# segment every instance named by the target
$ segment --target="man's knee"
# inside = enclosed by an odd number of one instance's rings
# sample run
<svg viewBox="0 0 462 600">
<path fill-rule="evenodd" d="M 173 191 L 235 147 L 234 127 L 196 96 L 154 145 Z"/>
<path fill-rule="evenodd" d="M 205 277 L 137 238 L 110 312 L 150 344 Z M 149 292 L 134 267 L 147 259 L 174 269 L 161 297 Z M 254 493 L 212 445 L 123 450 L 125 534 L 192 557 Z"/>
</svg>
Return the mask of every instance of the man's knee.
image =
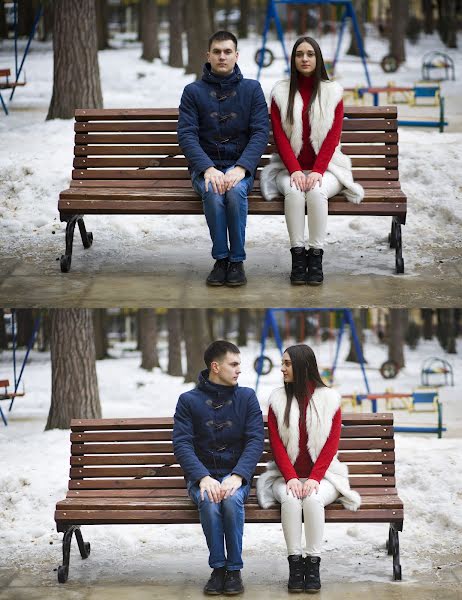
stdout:
<svg viewBox="0 0 462 600">
<path fill-rule="evenodd" d="M 201 512 L 206 513 L 211 515 L 215 514 L 219 514 L 220 510 L 220 503 L 215 503 L 209 499 L 206 493 L 204 495 L 204 499 L 199 499 L 198 507 Z"/>
<path fill-rule="evenodd" d="M 231 206 L 239 207 L 243 202 L 247 202 L 248 189 L 247 185 L 242 181 L 239 182 L 232 188 L 225 193 L 227 202 Z"/>
<path fill-rule="evenodd" d="M 231 511 L 235 510 L 244 506 L 244 498 L 242 494 L 236 492 L 231 496 L 222 500 L 222 506 L 224 511 Z"/>
</svg>

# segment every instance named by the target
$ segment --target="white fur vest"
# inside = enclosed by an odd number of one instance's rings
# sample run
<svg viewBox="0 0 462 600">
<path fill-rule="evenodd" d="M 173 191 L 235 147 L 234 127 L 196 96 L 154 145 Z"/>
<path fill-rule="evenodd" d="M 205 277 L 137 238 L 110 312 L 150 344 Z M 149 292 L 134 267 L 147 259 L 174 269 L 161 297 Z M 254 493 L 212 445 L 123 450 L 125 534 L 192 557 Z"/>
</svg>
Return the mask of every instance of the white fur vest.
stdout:
<svg viewBox="0 0 462 600">
<path fill-rule="evenodd" d="M 319 91 L 310 109 L 309 115 L 310 129 L 310 141 L 316 155 L 318 154 L 323 142 L 333 125 L 336 107 L 342 98 L 343 89 L 336 81 L 321 81 Z M 289 92 L 289 80 L 283 80 L 276 83 L 271 92 L 271 100 L 274 100 L 280 111 L 282 127 L 287 136 L 296 157 L 300 154 L 303 144 L 303 124 L 302 120 L 303 100 L 299 90 L 295 94 L 293 111 L 294 121 L 292 126 L 286 118 Z M 352 203 L 360 203 L 364 196 L 364 191 L 361 185 L 353 181 L 351 162 L 350 158 L 342 153 L 338 144 L 328 165 L 327 170 L 334 175 L 343 186 L 342 194 Z M 278 154 L 273 154 L 268 165 L 262 170 L 260 182 L 262 194 L 266 200 L 272 200 L 280 195 L 276 183 L 276 178 L 280 171 L 286 169 Z"/>
<path fill-rule="evenodd" d="M 318 387 L 314 392 L 307 406 L 306 423 L 308 438 L 307 448 L 312 461 L 315 463 L 329 436 L 334 415 L 340 406 L 341 398 L 337 391 L 326 387 Z M 286 403 L 286 395 L 284 386 L 273 391 L 269 400 L 269 405 L 275 414 L 278 426 L 278 431 L 292 464 L 294 464 L 299 454 L 299 422 L 300 414 L 298 402 L 293 398 L 290 412 L 289 427 L 284 424 L 284 415 Z M 347 465 L 339 461 L 337 457 L 334 457 L 325 474 L 325 479 L 332 483 L 340 495 L 339 500 L 347 509 L 356 511 L 362 502 L 358 493 L 350 489 Z M 272 488 L 274 481 L 282 475 L 273 460 L 267 466 L 267 471 L 258 478 L 256 486 L 258 502 L 262 508 L 268 508 L 276 503 Z"/>
</svg>

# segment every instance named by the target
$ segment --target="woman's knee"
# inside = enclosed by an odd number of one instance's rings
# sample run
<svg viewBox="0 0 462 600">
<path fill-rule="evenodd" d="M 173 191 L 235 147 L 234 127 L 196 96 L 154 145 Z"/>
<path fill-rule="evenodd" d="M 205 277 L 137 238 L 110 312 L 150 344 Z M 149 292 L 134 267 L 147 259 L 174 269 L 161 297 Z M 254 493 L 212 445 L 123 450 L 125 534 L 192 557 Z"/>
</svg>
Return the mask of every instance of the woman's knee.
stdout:
<svg viewBox="0 0 462 600">
<path fill-rule="evenodd" d="M 321 187 L 321 188 L 317 185 L 313 189 L 306 192 L 306 200 L 307 204 L 313 204 L 318 203 L 320 204 L 328 202 L 328 197 L 327 190 Z"/>
<path fill-rule="evenodd" d="M 303 508 L 309 510 L 316 510 L 320 508 L 318 507 L 324 507 L 324 504 L 322 499 L 319 494 L 312 493 L 310 496 L 306 496 L 303 500 Z"/>
</svg>

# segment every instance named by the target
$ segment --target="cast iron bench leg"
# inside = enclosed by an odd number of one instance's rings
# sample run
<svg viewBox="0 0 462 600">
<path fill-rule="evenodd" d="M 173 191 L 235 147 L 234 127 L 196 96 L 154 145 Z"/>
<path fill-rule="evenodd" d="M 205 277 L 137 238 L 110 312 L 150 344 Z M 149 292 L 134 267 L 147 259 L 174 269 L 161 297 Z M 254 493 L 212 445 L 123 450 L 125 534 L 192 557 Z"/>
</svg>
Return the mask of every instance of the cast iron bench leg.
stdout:
<svg viewBox="0 0 462 600">
<path fill-rule="evenodd" d="M 399 553 L 399 528 L 396 524 L 392 523 L 389 528 L 389 533 L 388 540 L 386 544 L 388 555 L 393 555 L 393 580 L 401 580 L 402 576 L 401 569 Z"/>
<path fill-rule="evenodd" d="M 79 526 L 73 525 L 64 533 L 63 542 L 63 565 L 58 566 L 58 579 L 59 583 L 64 583 L 67 581 L 69 572 L 70 553 L 72 536 L 75 532 L 75 534 L 82 559 L 86 559 L 90 554 L 90 542 L 84 542 Z"/>
<path fill-rule="evenodd" d="M 388 237 L 390 248 L 395 248 L 395 256 L 396 274 L 404 273 L 404 262 L 402 254 L 402 237 L 401 224 L 399 221 L 398 217 L 394 216 L 392 219 L 391 231 Z"/>
<path fill-rule="evenodd" d="M 69 272 L 71 266 L 73 245 L 74 232 L 76 223 L 78 224 L 79 229 L 83 245 L 85 249 L 89 248 L 92 244 L 93 240 L 93 235 L 91 232 L 87 232 L 85 226 L 82 215 L 73 215 L 67 220 L 66 231 L 66 247 L 65 254 L 61 256 L 60 263 L 61 271 L 64 273 Z"/>
</svg>

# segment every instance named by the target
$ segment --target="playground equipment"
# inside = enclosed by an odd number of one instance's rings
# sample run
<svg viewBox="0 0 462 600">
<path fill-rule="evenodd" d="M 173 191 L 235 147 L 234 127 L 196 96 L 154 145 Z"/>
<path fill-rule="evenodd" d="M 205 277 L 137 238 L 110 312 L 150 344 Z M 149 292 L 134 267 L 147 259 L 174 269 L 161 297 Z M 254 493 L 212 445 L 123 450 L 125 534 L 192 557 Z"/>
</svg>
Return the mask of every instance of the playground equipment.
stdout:
<svg viewBox="0 0 462 600">
<path fill-rule="evenodd" d="M 274 53 L 266 46 L 268 32 L 274 19 L 275 26 L 278 38 L 281 44 L 286 66 L 286 71 L 288 74 L 290 70 L 289 63 L 289 56 L 286 47 L 284 37 L 284 31 L 277 10 L 277 5 L 302 5 L 306 6 L 315 5 L 333 5 L 343 8 L 343 15 L 341 20 L 336 48 L 334 58 L 331 63 L 329 60 L 331 74 L 335 72 L 335 68 L 338 61 L 347 19 L 351 19 L 354 33 L 360 54 L 368 87 L 372 85 L 368 70 L 362 37 L 359 28 L 354 8 L 351 0 L 300 0 L 296 2 L 289 0 L 268 0 L 267 9 L 262 39 L 262 47 L 256 51 L 255 60 L 258 66 L 257 80 L 259 80 L 262 68 L 270 66 L 274 60 Z"/>
<path fill-rule="evenodd" d="M 423 363 L 421 369 L 421 385 L 425 386 L 440 387 L 438 386 L 449 385 L 454 386 L 454 378 L 452 365 L 447 360 L 437 357 L 428 357 Z M 431 382 L 430 379 L 437 380 Z"/>
<path fill-rule="evenodd" d="M 24 86 L 26 83 L 25 74 L 22 82 L 19 81 L 21 74 L 31 43 L 36 31 L 39 20 L 42 14 L 43 8 L 41 2 L 38 6 L 33 23 L 24 52 L 19 65 L 18 52 L 18 0 L 14 0 L 13 4 L 14 26 L 14 45 L 15 67 L 15 77 L 14 81 L 9 81 L 9 77 L 11 74 L 10 69 L 0 69 L 0 77 L 5 77 L 6 81 L 0 82 L 0 100 L 5 115 L 8 115 L 8 110 L 5 102 L 2 96 L 1 91 L 11 89 L 9 100 L 11 104 L 16 88 L 20 86 Z"/>
<path fill-rule="evenodd" d="M 22 392 L 12 392 L 8 390 L 10 384 L 9 380 L 5 379 L 6 380 L 0 380 L 0 388 L 3 388 L 3 392 L 0 391 L 0 401 L 7 400 L 11 401 L 15 398 L 19 396 L 25 396 L 24 388 Z M 8 426 L 7 420 L 0 405 L 0 416 L 5 426 Z"/>
<path fill-rule="evenodd" d="M 430 51 L 423 56 L 422 63 L 422 79 L 426 81 L 434 81 L 431 76 L 432 72 L 439 70 L 444 70 L 444 77 L 437 78 L 436 81 L 449 80 L 447 79 L 455 80 L 455 71 L 453 59 L 447 54 L 440 51 Z"/>
<path fill-rule="evenodd" d="M 329 372 L 329 377 L 333 380 L 338 361 L 341 343 L 346 324 L 350 327 L 354 345 L 363 377 L 364 384 L 368 394 L 370 390 L 365 369 L 364 359 L 355 326 L 353 317 L 350 309 L 318 308 L 270 308 L 265 311 L 264 321 L 261 338 L 261 345 L 260 354 L 255 361 L 254 365 L 257 375 L 255 389 L 257 392 L 260 376 L 269 373 L 272 367 L 272 360 L 264 354 L 267 339 L 271 331 L 272 331 L 277 346 L 282 357 L 283 351 L 283 346 L 278 323 L 276 317 L 277 312 L 337 312 L 341 314 L 341 320 L 337 335 L 337 343 L 334 360 Z"/>
</svg>

